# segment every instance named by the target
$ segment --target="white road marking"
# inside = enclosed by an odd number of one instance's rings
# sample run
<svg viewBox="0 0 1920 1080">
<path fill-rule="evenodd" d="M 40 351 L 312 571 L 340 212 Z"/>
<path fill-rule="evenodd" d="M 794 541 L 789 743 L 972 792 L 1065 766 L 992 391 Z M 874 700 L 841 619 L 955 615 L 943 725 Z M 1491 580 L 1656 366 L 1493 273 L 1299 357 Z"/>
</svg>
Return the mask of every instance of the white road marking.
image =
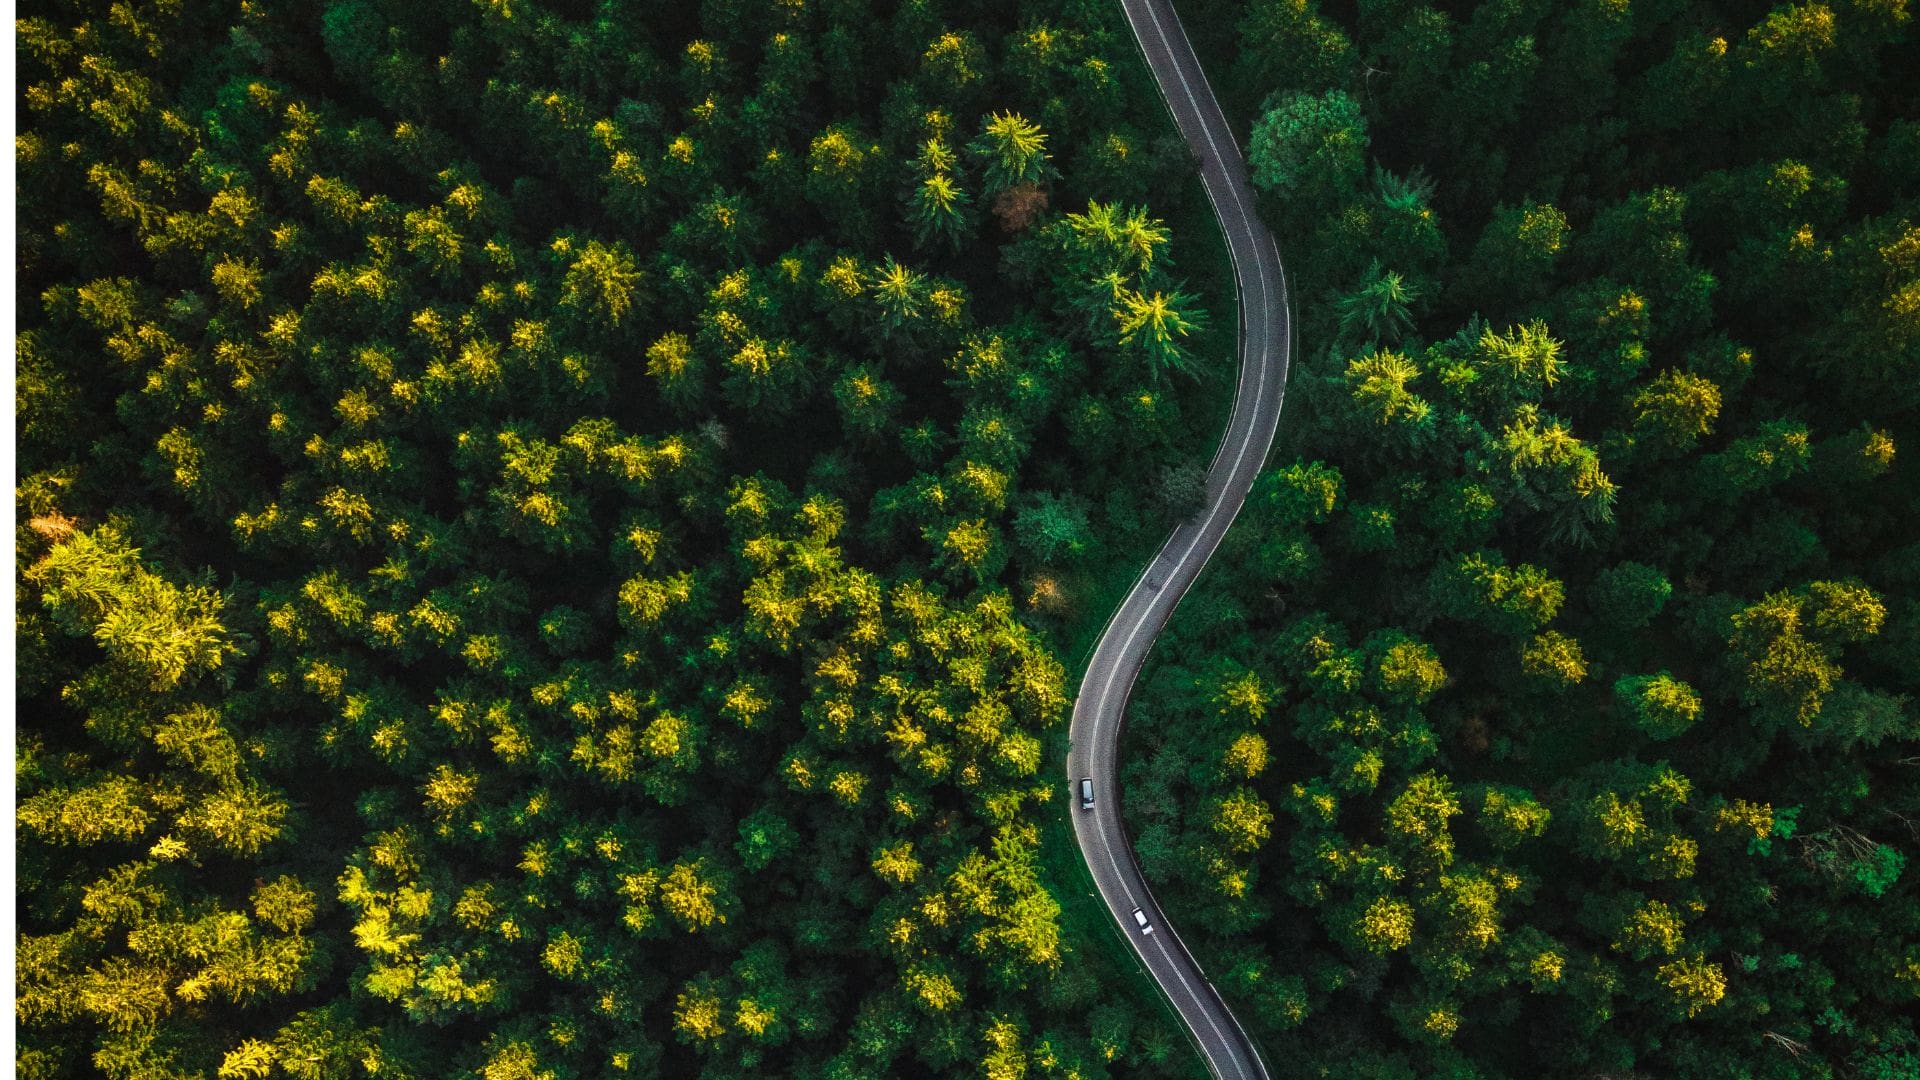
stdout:
<svg viewBox="0 0 1920 1080">
<path fill-rule="evenodd" d="M 1262 420 L 1262 406 L 1274 346 L 1270 324 L 1250 318 L 1245 304 L 1241 307 L 1239 344 L 1242 360 L 1226 436 L 1209 467 L 1209 477 L 1219 476 L 1219 488 L 1204 520 L 1195 527 L 1191 522 L 1178 527 L 1134 584 L 1102 634 L 1089 661 L 1089 672 L 1104 662 L 1109 670 L 1096 695 L 1082 694 L 1075 704 L 1074 721 L 1090 727 L 1091 745 L 1083 747 L 1091 764 L 1096 761 L 1106 766 L 1095 771 L 1112 792 L 1118 790 L 1113 771 L 1114 743 L 1102 741 L 1103 722 L 1111 720 L 1116 727 L 1123 719 L 1124 697 L 1117 707 L 1113 702 L 1115 683 L 1123 666 L 1136 674 L 1145 654 L 1129 664 L 1141 632 L 1158 616 L 1164 621 L 1205 567 L 1244 502 L 1244 495 L 1231 497 L 1236 486 L 1251 487 L 1253 476 L 1243 476 L 1247 458 L 1256 441 L 1263 443 L 1260 462 L 1255 462 L 1255 473 L 1274 437 L 1284 396 L 1284 383 L 1276 397 L 1270 425 Z M 1196 1038 L 1211 1070 L 1220 1075 L 1226 1075 L 1215 1058 L 1216 1048 L 1234 1058 L 1235 1072 L 1265 1077 L 1264 1065 L 1253 1052 L 1250 1068 L 1239 1061 L 1242 1044 L 1251 1051 L 1252 1043 L 1209 981 L 1207 986 L 1240 1035 L 1240 1045 L 1228 1038 L 1207 1002 L 1203 1001 L 1185 974 L 1185 965 L 1200 970 L 1141 880 L 1144 899 L 1137 903 L 1115 853 L 1114 838 L 1125 839 L 1117 817 L 1106 817 L 1115 800 L 1104 798 L 1093 814 L 1093 827 L 1119 895 L 1109 895 L 1096 875 L 1096 884 L 1115 918 L 1126 928 L 1130 922 L 1120 904 L 1143 907 L 1152 904 L 1160 916 L 1159 953 L 1164 966 L 1170 966 L 1186 996 L 1173 1002 L 1192 1028 L 1191 1012 L 1197 1010 L 1215 1037 L 1216 1047 Z M 1223 153 L 1213 131 L 1216 124 L 1224 131 L 1227 126 L 1209 85 L 1206 94 L 1213 113 L 1202 108 L 1156 9 L 1149 3 L 1144 5 L 1162 52 L 1169 62 L 1212 157 L 1199 168 L 1201 182 L 1226 240 L 1239 297 L 1248 296 L 1240 252 L 1242 238 L 1257 245 L 1262 231 L 1248 209 L 1239 184 L 1226 166 L 1240 157 L 1228 131 L 1229 153 Z M 1192 532 L 1165 579 L 1171 584 L 1188 570 L 1187 562 L 1212 530 L 1230 501 L 1232 508 L 1225 524 L 1182 586 L 1155 592 L 1143 584 L 1155 565 L 1172 550 L 1183 528 Z M 1283 370 L 1290 357 L 1290 313 L 1284 309 L 1288 297 L 1276 239 L 1267 232 L 1267 253 L 1281 274 L 1281 323 L 1289 333 L 1279 344 Z M 1260 287 L 1259 315 L 1273 315 L 1273 289 L 1267 266 L 1257 246 L 1249 253 Z M 1135 0 L 1122 0 L 1126 16 L 1165 98 L 1167 92 L 1134 12 Z M 1219 171 L 1238 216 L 1231 229 L 1217 197 L 1208 164 Z M 1242 413 L 1241 402 L 1247 383 L 1247 361 L 1252 360 L 1253 402 L 1251 411 Z M 1154 967 L 1141 936 L 1129 930 L 1127 938 L 1150 970 Z M 1110 657 L 1115 630 L 1129 618 L 1133 621 L 1118 645 L 1118 655 Z M 1219 468 L 1227 454 L 1235 429 L 1244 423 L 1245 428 L 1224 471 Z M 1176 19 L 1188 60 L 1193 60 L 1191 44 Z M 1181 954 L 1179 958 L 1166 942 L 1165 935 L 1171 935 Z M 1180 115 L 1168 98 L 1169 110 L 1180 127 Z M 1082 832 L 1079 816 L 1075 818 L 1076 836 Z M 1194 62 L 1203 82 L 1206 73 Z"/>
</svg>

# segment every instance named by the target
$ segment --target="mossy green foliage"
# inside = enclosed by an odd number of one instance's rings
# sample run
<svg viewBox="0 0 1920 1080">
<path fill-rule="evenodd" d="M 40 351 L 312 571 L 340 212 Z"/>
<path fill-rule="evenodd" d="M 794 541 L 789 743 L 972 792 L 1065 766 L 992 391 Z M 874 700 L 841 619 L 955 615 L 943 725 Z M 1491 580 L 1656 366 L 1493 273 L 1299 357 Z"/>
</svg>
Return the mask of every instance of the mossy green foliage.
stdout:
<svg viewBox="0 0 1920 1080">
<path fill-rule="evenodd" d="M 1176 272 L 1175 253 L 1217 263 L 1209 238 L 1171 233 L 1207 211 L 1116 10 L 1104 4 L 410 2 L 89 4 L 45 1 L 22 11 L 19 244 L 20 1074 L 143 1077 L 1178 1075 L 1191 1064 L 1178 1031 L 1107 947 L 1067 933 L 1041 827 L 1061 804 L 1046 750 L 1066 716 L 1068 672 L 1055 644 L 1099 623 L 1098 590 L 1183 508 L 1145 495 L 1213 448 L 1205 416 L 1230 392 L 1232 359 L 1200 308 L 1232 302 Z"/>
<path fill-rule="evenodd" d="M 1904 4 L 1725 5 L 1369 2 L 1342 6 L 1250 0 L 1241 10 L 1236 95 L 1265 102 L 1250 115 L 1254 173 L 1299 297 L 1300 344 L 1278 459 L 1204 582 L 1176 617 L 1163 660 L 1137 694 L 1125 789 L 1144 864 L 1178 923 L 1267 1049 L 1275 1075 L 1524 1077 L 1582 1075 L 1817 1077 L 1911 1075 L 1920 1046 L 1911 1018 L 1920 976 L 1920 889 L 1907 865 L 1919 843 L 1920 489 L 1906 456 L 1920 433 L 1920 204 L 1912 94 L 1913 21 Z M 1219 708 L 1258 685 L 1261 708 Z"/>
</svg>

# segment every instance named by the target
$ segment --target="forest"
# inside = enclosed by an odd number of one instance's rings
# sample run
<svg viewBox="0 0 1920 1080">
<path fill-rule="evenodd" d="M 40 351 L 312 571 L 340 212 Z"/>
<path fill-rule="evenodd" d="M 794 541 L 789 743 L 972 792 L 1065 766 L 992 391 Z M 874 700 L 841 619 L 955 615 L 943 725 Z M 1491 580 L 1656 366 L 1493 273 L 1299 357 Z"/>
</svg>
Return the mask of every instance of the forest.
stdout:
<svg viewBox="0 0 1920 1080">
<path fill-rule="evenodd" d="M 1057 772 L 1075 647 L 1105 619 L 1107 594 L 1193 502 L 1232 386 L 1234 309 L 1220 237 L 1117 6 L 1101 2 L 458 0 L 32 0 L 18 20 L 17 979 L 18 1075 L 131 1078 L 1064 1077 L 1191 1075 L 1184 1036 L 1103 926 L 1077 910 Z"/>
<path fill-rule="evenodd" d="M 1232 391 L 1237 310 L 1219 231 L 1116 0 L 325 0 L 27 0 L 16 24 L 16 1012 L 20 1077 L 182 1078 L 1189 1077 L 1200 1063 L 1083 881 L 1058 768 L 1082 653 L 1167 530 L 1195 511 Z M 1155 649 L 1122 742 L 1125 817 L 1158 899 L 1280 1077 L 1908 1079 L 1920 1068 L 1920 505 L 1920 44 L 1906 0 L 1189 0 L 1178 9 L 1235 127 L 1290 276 L 1298 338 L 1277 448 L 1233 531 Z"/>
<path fill-rule="evenodd" d="M 1166 910 L 1281 1076 L 1372 1078 L 1672 1077 L 1759 1080 L 1920 1077 L 1920 712 L 1920 479 L 1920 50 L 1904 0 L 1816 3 L 1244 0 L 1186 20 L 1248 148 L 1249 169 L 1294 281 L 1300 341 L 1276 453 L 1239 522 L 1149 663 L 1123 745 L 1129 827 Z"/>
</svg>

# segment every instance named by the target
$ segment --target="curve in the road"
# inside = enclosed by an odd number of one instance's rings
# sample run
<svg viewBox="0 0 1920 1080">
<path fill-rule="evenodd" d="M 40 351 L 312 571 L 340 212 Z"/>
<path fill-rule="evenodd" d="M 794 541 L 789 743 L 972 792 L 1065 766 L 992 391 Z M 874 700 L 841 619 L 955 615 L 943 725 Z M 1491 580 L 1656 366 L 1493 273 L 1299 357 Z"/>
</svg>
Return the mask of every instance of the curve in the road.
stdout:
<svg viewBox="0 0 1920 1080">
<path fill-rule="evenodd" d="M 1132 587 L 1095 646 L 1073 708 L 1067 766 L 1077 843 L 1103 899 L 1136 954 L 1184 1022 L 1212 1072 L 1218 1077 L 1267 1079 L 1257 1049 L 1161 912 L 1133 856 L 1120 814 L 1117 746 L 1128 697 L 1152 644 L 1221 541 L 1251 489 L 1277 431 L 1290 356 L 1291 328 L 1287 286 L 1276 242 L 1259 220 L 1240 150 L 1169 0 L 1121 0 L 1128 22 L 1181 134 L 1194 154 L 1204 187 L 1229 247 L 1238 292 L 1240 362 L 1233 407 L 1224 438 L 1207 472 L 1205 510 L 1177 527 Z M 1082 777 L 1094 781 L 1094 806 L 1081 810 L 1078 789 Z M 1136 924 L 1138 908 L 1153 930 L 1144 934 Z"/>
</svg>

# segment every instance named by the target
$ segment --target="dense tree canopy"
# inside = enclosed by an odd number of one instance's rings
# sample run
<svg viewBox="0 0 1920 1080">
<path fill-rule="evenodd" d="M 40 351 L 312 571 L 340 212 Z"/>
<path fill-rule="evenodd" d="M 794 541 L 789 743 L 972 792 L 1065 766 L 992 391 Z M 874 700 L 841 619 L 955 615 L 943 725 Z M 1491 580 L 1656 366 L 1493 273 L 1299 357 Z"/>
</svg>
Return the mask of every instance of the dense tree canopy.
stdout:
<svg viewBox="0 0 1920 1080">
<path fill-rule="evenodd" d="M 49 0 L 22 11 L 19 245 L 19 1072 L 34 1077 L 1068 1076 L 1183 1072 L 1177 1027 L 1062 907 L 1074 856 L 1052 828 L 1068 674 L 1058 648 L 1101 618 L 1095 591 L 1170 521 L 1148 495 L 1163 468 L 1205 458 L 1212 434 L 1179 418 L 1218 407 L 1232 353 L 1205 330 L 1219 249 L 1197 231 L 1194 285 L 1173 272 L 1171 227 L 1205 213 L 1117 11 L 1104 4 L 399 2 L 121 4 Z"/>
<path fill-rule="evenodd" d="M 1105 0 L 325 1 L 34 0 L 17 21 L 17 1071 L 43 1077 L 1155 1076 L 1193 1068 L 1180 1034 L 1082 896 L 1056 776 L 1074 659 L 1146 552 L 1202 498 L 1237 326 L 1208 208 L 1115 6 Z M 1920 42 L 1904 0 L 1745 4 L 1253 0 L 1182 10 L 1224 96 L 1286 259 L 1301 328 L 1279 450 L 1133 699 L 1122 789 L 1139 857 L 1169 912 L 1281 1076 L 1904 1078 L 1920 1074 L 1920 749 L 1920 491 L 1910 459 L 1920 423 Z"/>
<path fill-rule="evenodd" d="M 1300 297 L 1301 339 L 1277 460 L 1207 578 L 1177 615 L 1164 659 L 1145 679 L 1126 746 L 1129 820 L 1168 909 L 1283 1075 L 1358 1077 L 1886 1077 L 1919 1075 L 1920 890 L 1907 863 L 1919 848 L 1920 491 L 1907 456 L 1916 437 L 1920 188 L 1915 186 L 1916 42 L 1906 4 L 1322 4 L 1252 0 L 1242 7 L 1229 90 L 1251 139 L 1250 165 Z"/>
</svg>

